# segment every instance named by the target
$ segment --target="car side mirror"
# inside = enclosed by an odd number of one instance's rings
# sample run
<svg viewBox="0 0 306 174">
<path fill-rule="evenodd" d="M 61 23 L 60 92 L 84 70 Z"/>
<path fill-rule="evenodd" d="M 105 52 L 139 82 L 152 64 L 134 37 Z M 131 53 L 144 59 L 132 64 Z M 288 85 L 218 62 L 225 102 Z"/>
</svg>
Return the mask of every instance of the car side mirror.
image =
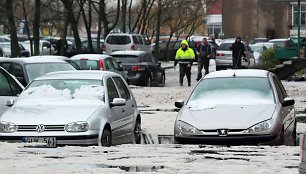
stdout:
<svg viewBox="0 0 306 174">
<path fill-rule="evenodd" d="M 9 99 L 8 101 L 7 99 L 6 106 L 11 107 L 14 105 L 15 101 L 13 99 Z"/>
<path fill-rule="evenodd" d="M 110 107 L 122 106 L 126 105 L 126 100 L 122 98 L 114 98 L 112 102 L 110 103 Z"/>
<path fill-rule="evenodd" d="M 176 100 L 175 105 L 177 108 L 182 108 L 184 105 L 184 101 L 177 101 Z"/>
<path fill-rule="evenodd" d="M 282 103 L 283 108 L 284 107 L 291 106 L 295 104 L 295 100 L 290 98 L 285 98 L 283 102 Z"/>
</svg>

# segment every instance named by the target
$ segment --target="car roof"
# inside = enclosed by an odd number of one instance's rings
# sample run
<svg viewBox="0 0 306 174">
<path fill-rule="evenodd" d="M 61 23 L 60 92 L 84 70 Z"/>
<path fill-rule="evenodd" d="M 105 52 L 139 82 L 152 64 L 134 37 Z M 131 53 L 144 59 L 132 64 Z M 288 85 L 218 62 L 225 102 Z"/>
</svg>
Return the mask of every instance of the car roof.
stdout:
<svg viewBox="0 0 306 174">
<path fill-rule="evenodd" d="M 269 42 L 278 41 L 288 41 L 290 39 L 286 38 L 283 38 L 279 39 L 273 39 L 269 40 Z"/>
<path fill-rule="evenodd" d="M 29 63 L 68 63 L 63 60 L 61 60 L 58 58 L 55 57 L 61 57 L 59 56 L 54 56 L 50 55 L 52 56 L 36 56 L 25 58 L 0 58 L 0 62 L 17 62 L 26 64 Z"/>
<path fill-rule="evenodd" d="M 55 79 L 93 79 L 100 80 L 105 76 L 109 75 L 110 76 L 117 76 L 119 77 L 120 75 L 116 73 L 108 71 L 90 70 L 85 70 L 81 71 L 62 71 L 52 72 L 48 73 L 36 78 L 35 80 Z"/>
<path fill-rule="evenodd" d="M 73 60 L 77 60 L 85 58 L 85 59 L 94 60 L 98 60 L 102 58 L 103 59 L 108 57 L 112 57 L 111 56 L 104 54 L 79 54 L 74 56 L 73 56 L 69 59 Z"/>
<path fill-rule="evenodd" d="M 143 54 L 147 54 L 146 53 L 145 51 L 116 51 L 112 53 L 111 52 L 111 56 L 120 55 L 129 55 L 138 56 Z"/>
<path fill-rule="evenodd" d="M 268 75 L 269 71 L 264 70 L 250 69 L 241 69 L 237 70 L 228 70 L 218 71 L 212 72 L 208 74 L 203 78 L 205 79 L 217 78 L 226 77 L 268 77 Z"/>
</svg>

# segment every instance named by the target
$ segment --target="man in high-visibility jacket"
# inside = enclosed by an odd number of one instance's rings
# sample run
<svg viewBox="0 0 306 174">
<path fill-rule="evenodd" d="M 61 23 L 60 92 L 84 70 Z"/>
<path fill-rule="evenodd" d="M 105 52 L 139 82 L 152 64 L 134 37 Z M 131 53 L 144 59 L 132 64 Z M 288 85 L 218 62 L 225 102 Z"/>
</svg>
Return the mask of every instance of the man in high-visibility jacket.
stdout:
<svg viewBox="0 0 306 174">
<path fill-rule="evenodd" d="M 188 81 L 188 86 L 191 86 L 191 67 L 195 58 L 194 50 L 190 48 L 189 47 L 188 42 L 185 40 L 183 40 L 180 45 L 182 47 L 177 50 L 174 65 L 174 70 L 179 62 L 179 69 L 180 73 L 179 77 L 180 85 L 181 87 L 183 84 L 183 79 L 185 75 L 185 73 Z"/>
</svg>

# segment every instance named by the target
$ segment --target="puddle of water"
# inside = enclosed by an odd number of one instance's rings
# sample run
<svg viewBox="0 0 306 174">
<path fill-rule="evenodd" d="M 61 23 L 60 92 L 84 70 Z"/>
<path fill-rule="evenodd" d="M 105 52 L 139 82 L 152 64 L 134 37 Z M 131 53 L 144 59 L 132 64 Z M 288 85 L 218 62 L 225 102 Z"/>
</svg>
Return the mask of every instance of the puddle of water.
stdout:
<svg viewBox="0 0 306 174">
<path fill-rule="evenodd" d="M 43 158 L 52 159 L 64 159 L 66 157 L 54 156 L 46 156 Z"/>
<path fill-rule="evenodd" d="M 217 151 L 211 150 L 191 150 L 190 154 L 219 154 Z"/>
<path fill-rule="evenodd" d="M 116 166 L 101 164 L 95 164 L 71 163 L 66 163 L 64 164 L 55 164 L 47 165 L 52 167 L 52 166 L 56 165 L 56 167 L 74 168 L 83 168 L 81 169 L 87 168 L 91 168 L 89 169 L 96 168 L 117 168 L 126 172 L 157 172 L 158 170 L 166 168 L 162 165 L 160 166 Z"/>
<path fill-rule="evenodd" d="M 203 158 L 207 159 L 222 160 L 222 161 L 227 160 L 239 160 L 250 161 L 250 159 L 234 157 L 224 157 L 226 158 L 220 157 L 206 156 Z"/>
</svg>

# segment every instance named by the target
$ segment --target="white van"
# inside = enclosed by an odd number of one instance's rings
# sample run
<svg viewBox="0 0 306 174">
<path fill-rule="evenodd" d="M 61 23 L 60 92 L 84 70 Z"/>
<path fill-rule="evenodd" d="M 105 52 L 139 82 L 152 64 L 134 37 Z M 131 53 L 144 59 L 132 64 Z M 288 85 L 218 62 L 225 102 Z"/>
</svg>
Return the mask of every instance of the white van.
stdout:
<svg viewBox="0 0 306 174">
<path fill-rule="evenodd" d="M 119 51 L 136 50 L 150 52 L 150 44 L 148 41 L 148 40 L 145 35 L 134 34 L 122 33 L 111 33 L 108 35 L 107 36 L 103 45 L 103 50 L 105 54 L 111 54 L 112 52 Z"/>
</svg>

